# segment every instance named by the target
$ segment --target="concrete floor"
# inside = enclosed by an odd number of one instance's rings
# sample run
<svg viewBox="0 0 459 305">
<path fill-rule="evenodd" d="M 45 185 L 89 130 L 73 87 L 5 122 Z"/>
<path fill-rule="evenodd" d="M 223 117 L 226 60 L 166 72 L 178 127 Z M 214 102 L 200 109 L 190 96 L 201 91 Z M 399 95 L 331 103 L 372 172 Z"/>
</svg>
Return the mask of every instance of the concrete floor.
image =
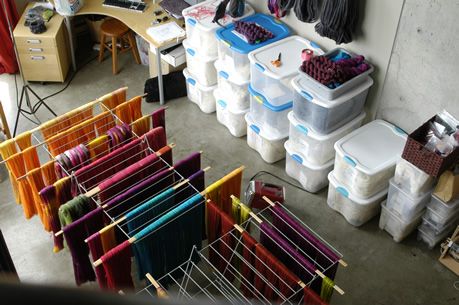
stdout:
<svg viewBox="0 0 459 305">
<path fill-rule="evenodd" d="M 454 284 L 459 278 L 438 262 L 439 248 L 430 251 L 425 244 L 417 241 L 415 233 L 398 245 L 386 232 L 378 228 L 379 216 L 360 228 L 353 228 L 338 214 L 326 206 L 326 189 L 314 195 L 286 186 L 287 206 L 312 228 L 344 254 L 344 260 L 350 265 L 338 271 L 336 282 L 347 293 L 343 296 L 334 295 L 332 304 L 387 304 L 439 304 L 459 304 L 459 290 L 454 288 Z M 265 164 L 257 153 L 248 147 L 245 138 L 233 138 L 225 128 L 218 123 L 214 114 L 204 114 L 184 97 L 167 103 L 167 131 L 169 142 L 177 143 L 173 156 L 177 160 L 193 151 L 203 150 L 203 166 L 212 166 L 207 175 L 207 181 L 212 182 L 243 163 L 247 167 L 244 176 L 244 188 L 250 177 L 260 170 L 266 170 L 288 179 L 284 171 L 285 161 L 280 161 L 273 165 Z M 37 217 L 26 222 L 21 207 L 14 203 L 9 182 L 5 181 L 0 184 L 0 225 L 17 269 L 21 281 L 45 284 L 75 286 L 70 254 L 67 250 L 53 254 L 51 236 L 43 231 Z M 111 64 L 108 60 L 100 64 L 94 61 L 82 68 L 66 91 L 48 100 L 50 106 L 60 115 L 67 111 L 120 87 L 129 86 L 128 97 L 143 93 L 143 84 L 148 75 L 148 67 L 134 65 L 130 55 L 123 55 L 120 64 L 122 69 L 116 77 L 111 74 Z M 0 99 L 4 102 L 10 125 L 14 122 L 15 108 L 12 103 L 15 97 L 13 76 L 0 74 Z M 31 85 L 42 97 L 62 88 L 62 84 Z M 21 117 L 19 132 L 32 128 L 33 124 Z M 45 109 L 40 109 L 38 116 L 43 122 L 52 117 Z M 159 105 L 143 103 L 144 114 L 151 111 Z M 83 287 L 96 287 L 92 284 Z"/>
</svg>

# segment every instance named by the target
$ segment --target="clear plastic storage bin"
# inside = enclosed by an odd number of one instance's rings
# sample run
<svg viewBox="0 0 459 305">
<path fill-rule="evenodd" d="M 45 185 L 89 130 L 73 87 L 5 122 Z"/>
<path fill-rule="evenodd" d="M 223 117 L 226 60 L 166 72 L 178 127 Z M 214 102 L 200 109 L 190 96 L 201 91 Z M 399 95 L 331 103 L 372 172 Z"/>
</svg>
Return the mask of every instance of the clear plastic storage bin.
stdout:
<svg viewBox="0 0 459 305">
<path fill-rule="evenodd" d="M 332 89 L 324 85 L 317 81 L 306 73 L 299 69 L 300 74 L 304 81 L 305 86 L 311 91 L 315 92 L 317 95 L 319 97 L 326 100 L 333 100 L 338 98 L 342 95 L 353 89 L 360 84 L 372 73 L 374 69 L 372 65 L 368 61 L 364 61 L 371 67 L 368 70 L 356 76 L 344 83 L 337 87 Z M 326 57 L 333 58 L 341 52 L 346 53 L 353 57 L 357 55 L 341 48 L 336 48 L 324 54 Z"/>
<path fill-rule="evenodd" d="M 232 103 L 228 106 L 234 110 L 244 110 L 250 107 L 250 95 L 248 89 L 249 84 L 249 80 L 240 82 L 229 77 L 229 76 L 221 62 L 218 60 L 214 63 L 217 71 L 218 86 L 221 96 Z"/>
<path fill-rule="evenodd" d="M 294 150 L 290 141 L 285 142 L 284 146 L 286 150 L 286 171 L 287 175 L 298 181 L 306 191 L 314 193 L 317 192 L 328 185 L 327 174 L 333 170 L 333 159 L 322 165 L 316 165 L 308 162 L 303 154 Z"/>
<path fill-rule="evenodd" d="M 284 144 L 288 137 L 286 134 L 284 137 L 273 137 L 269 134 L 267 134 L 257 126 L 255 122 L 251 117 L 251 113 L 250 112 L 245 115 L 245 119 L 247 124 L 247 142 L 250 147 L 258 152 L 264 161 L 268 163 L 272 163 L 276 162 L 285 158 L 285 153 Z"/>
<path fill-rule="evenodd" d="M 250 110 L 252 118 L 260 128 L 274 137 L 284 137 L 288 135 L 289 124 L 288 117 L 288 113 L 292 106 L 292 101 L 285 101 L 280 104 L 275 104 L 253 89 L 250 84 L 248 88 L 250 95 Z"/>
<path fill-rule="evenodd" d="M 330 133 L 349 122 L 357 116 L 363 111 L 364 106 L 368 92 L 374 81 L 368 76 L 363 83 L 357 86 L 334 100 L 327 100 L 320 98 L 312 91 L 305 86 L 306 80 L 301 76 L 297 76 L 292 81 L 292 85 L 294 89 L 293 110 L 297 118 L 308 123 L 310 127 L 319 133 L 326 134 Z"/>
<path fill-rule="evenodd" d="M 329 185 L 327 203 L 329 207 L 343 215 L 346 220 L 352 225 L 357 227 L 362 225 L 367 222 L 379 213 L 381 203 L 385 198 L 387 194 L 387 189 L 382 191 L 367 199 L 364 199 L 353 194 L 351 190 L 349 190 L 341 183 L 337 179 L 334 175 L 334 171 L 328 174 Z"/>
<path fill-rule="evenodd" d="M 402 158 L 397 163 L 393 182 L 401 189 L 402 189 L 414 196 L 420 196 L 430 191 L 435 183 L 435 179 L 427 174 L 423 171 L 414 165 Z"/>
<path fill-rule="evenodd" d="M 206 86 L 211 86 L 217 84 L 217 75 L 214 63 L 218 57 L 209 57 L 201 54 L 194 48 L 189 45 L 187 40 L 183 40 L 183 45 L 186 51 L 186 56 L 187 68 L 191 74 L 195 77 L 197 81 Z"/>
<path fill-rule="evenodd" d="M 217 41 L 215 35 L 216 30 L 221 27 L 216 23 L 212 22 L 218 5 L 221 3 L 221 0 L 208 0 L 183 10 L 182 14 L 185 20 L 185 26 L 187 39 L 192 47 L 201 49 L 203 54 L 207 56 L 216 57 L 217 55 Z M 235 20 L 249 16 L 254 14 L 254 10 L 250 5 L 246 4 L 244 14 L 241 18 L 233 18 L 227 14 L 223 18 L 219 19 L 219 23 L 224 26 L 228 25 Z"/>
<path fill-rule="evenodd" d="M 459 218 L 459 210 L 456 210 L 446 217 L 443 217 L 428 206 L 425 214 L 423 218 L 424 221 L 429 223 L 430 224 L 432 228 L 434 228 L 435 232 L 440 232 L 442 231 L 452 223 L 456 222 Z"/>
<path fill-rule="evenodd" d="M 216 31 L 216 35 L 218 43 L 218 52 L 219 60 L 225 65 L 225 70 L 231 78 L 240 81 L 245 81 L 250 79 L 250 63 L 248 57 L 248 53 L 259 48 L 287 37 L 290 33 L 288 27 L 279 20 L 271 16 L 259 13 L 242 19 L 241 21 L 248 22 L 253 22 L 269 31 L 273 33 L 274 37 L 263 42 L 259 43 L 249 44 L 244 36 L 237 32 L 233 23 L 229 25 L 225 28 L 221 28 Z"/>
<path fill-rule="evenodd" d="M 398 213 L 395 213 L 390 209 L 386 207 L 386 202 L 383 202 L 381 206 L 382 206 L 381 214 L 379 224 L 380 229 L 384 230 L 390 234 L 395 242 L 400 242 L 412 232 L 413 232 L 420 223 L 422 219 L 423 212 L 422 210 L 416 214 L 414 216 L 412 219 L 407 221 L 399 217 Z"/>
<path fill-rule="evenodd" d="M 324 53 L 315 43 L 299 36 L 291 36 L 281 40 L 270 44 L 249 53 L 251 76 L 251 84 L 254 90 L 263 95 L 275 105 L 284 103 L 293 100 L 293 92 L 291 84 L 291 80 L 298 75 L 298 67 L 302 64 L 301 53 L 303 49 L 312 49 L 317 56 Z M 270 62 L 278 59 L 279 53 L 281 57 L 281 65 L 277 68 Z"/>
<path fill-rule="evenodd" d="M 439 219 L 445 219 L 447 220 L 452 217 L 459 212 L 459 198 L 452 202 L 446 203 L 444 202 L 439 198 L 435 195 L 432 195 L 430 202 L 427 205 L 430 209 L 438 215 Z"/>
<path fill-rule="evenodd" d="M 334 148 L 334 143 L 346 135 L 360 126 L 365 117 L 365 113 L 363 112 L 357 117 L 342 127 L 329 134 L 325 135 L 320 134 L 309 128 L 309 126 L 303 122 L 297 119 L 296 115 L 292 112 L 289 112 L 288 117 L 290 123 L 289 136 L 289 141 L 294 149 L 302 152 L 306 161 L 317 165 L 326 163 L 328 161 L 334 158 L 335 153 Z"/>
<path fill-rule="evenodd" d="M 382 120 L 375 120 L 355 130 L 338 141 L 334 145 L 336 153 L 335 162 L 335 177 L 340 181 L 354 194 L 362 198 L 368 198 L 388 188 L 390 179 L 394 176 L 395 166 L 403 151 L 407 136 L 401 129 L 389 123 Z"/>
<path fill-rule="evenodd" d="M 248 108 L 244 110 L 234 110 L 229 107 L 229 103 L 224 100 L 221 95 L 219 89 L 216 89 L 214 92 L 216 103 L 216 114 L 218 122 L 227 127 L 231 134 L 236 137 L 241 137 L 246 135 L 247 128 L 245 119 L 245 115 L 249 110 Z"/>
<path fill-rule="evenodd" d="M 215 99 L 213 93 L 213 92 L 217 87 L 216 85 L 212 86 L 205 86 L 201 84 L 189 73 L 188 69 L 184 69 L 183 73 L 186 80 L 187 94 L 189 100 L 198 105 L 202 112 L 207 113 L 211 113 L 216 111 L 215 103 Z"/>
<path fill-rule="evenodd" d="M 419 214 L 419 212 L 424 211 L 425 207 L 431 196 L 430 193 L 426 193 L 423 195 L 418 197 L 414 197 L 409 193 L 400 188 L 394 183 L 394 179 L 391 178 L 389 187 L 387 204 L 386 205 L 387 209 L 391 210 L 391 213 L 395 214 L 401 219 L 406 222 L 409 222 Z"/>
<path fill-rule="evenodd" d="M 431 249 L 435 247 L 438 243 L 446 239 L 449 234 L 454 228 L 453 224 L 447 225 L 449 226 L 444 227 L 442 231 L 436 231 L 434 227 L 427 221 L 423 217 L 423 223 L 418 229 L 418 240 L 422 240 L 423 241 L 428 245 L 429 249 Z"/>
</svg>

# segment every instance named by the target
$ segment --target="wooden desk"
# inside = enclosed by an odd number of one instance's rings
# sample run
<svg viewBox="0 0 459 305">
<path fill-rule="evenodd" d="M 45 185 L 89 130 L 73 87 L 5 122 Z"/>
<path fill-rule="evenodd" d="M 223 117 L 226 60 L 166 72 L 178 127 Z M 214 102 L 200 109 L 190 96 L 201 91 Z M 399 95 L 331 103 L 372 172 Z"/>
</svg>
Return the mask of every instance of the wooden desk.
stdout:
<svg viewBox="0 0 459 305">
<path fill-rule="evenodd" d="M 180 43 L 184 39 L 175 40 L 161 44 L 152 39 L 146 32 L 148 28 L 153 26 L 152 22 L 158 18 L 164 17 L 167 13 L 164 13 L 158 17 L 153 14 L 154 11 L 162 9 L 159 5 L 160 0 L 146 0 L 147 8 L 143 13 L 134 11 L 132 10 L 108 7 L 102 6 L 103 0 L 87 0 L 82 8 L 76 15 L 98 14 L 112 17 L 117 19 L 126 24 L 131 29 L 149 43 L 156 51 L 157 66 L 160 103 L 162 106 L 164 103 L 164 91 L 162 78 L 161 59 L 161 55 L 160 51 Z M 71 22 L 71 18 L 65 15 L 66 23 L 70 38 L 70 45 L 73 69 L 76 70 L 76 65 L 72 35 Z M 183 20 L 178 20 L 168 15 L 169 19 L 167 22 L 171 22 L 175 21 L 178 25 L 182 26 L 184 22 Z"/>
</svg>

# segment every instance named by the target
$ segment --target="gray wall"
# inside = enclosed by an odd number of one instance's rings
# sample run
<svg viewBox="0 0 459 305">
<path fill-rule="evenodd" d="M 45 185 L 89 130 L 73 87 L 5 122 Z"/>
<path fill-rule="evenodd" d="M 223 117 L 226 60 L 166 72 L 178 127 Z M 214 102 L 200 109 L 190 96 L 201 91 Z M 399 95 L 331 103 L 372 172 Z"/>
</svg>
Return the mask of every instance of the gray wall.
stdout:
<svg viewBox="0 0 459 305">
<path fill-rule="evenodd" d="M 367 113 L 370 117 L 374 117 L 377 107 L 377 101 L 380 95 L 388 66 L 396 32 L 404 0 L 367 0 L 360 1 L 362 5 L 361 12 L 361 21 L 360 30 L 357 37 L 352 43 L 345 45 L 340 45 L 349 50 L 364 55 L 375 65 L 376 70 L 373 74 L 375 84 L 370 93 L 367 103 Z M 293 31 L 300 35 L 316 42 L 325 50 L 330 50 L 337 47 L 334 41 L 320 36 L 314 31 L 314 24 L 309 24 L 300 22 L 292 11 L 287 16 L 282 19 Z M 258 12 L 269 13 L 267 6 L 267 0 L 247 0 L 255 9 Z"/>
<path fill-rule="evenodd" d="M 459 57 L 459 0 L 406 0 L 401 19 L 386 79 L 378 109 L 377 116 L 392 122 L 409 132 L 413 130 L 442 109 L 446 109 L 452 114 L 459 118 Z"/>
</svg>

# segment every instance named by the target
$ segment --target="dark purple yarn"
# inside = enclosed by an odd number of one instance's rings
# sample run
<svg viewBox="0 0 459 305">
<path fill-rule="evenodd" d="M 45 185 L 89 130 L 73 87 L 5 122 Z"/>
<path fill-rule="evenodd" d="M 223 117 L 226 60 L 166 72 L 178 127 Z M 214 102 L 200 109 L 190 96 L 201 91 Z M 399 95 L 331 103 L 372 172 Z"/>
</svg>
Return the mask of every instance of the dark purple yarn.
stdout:
<svg viewBox="0 0 459 305">
<path fill-rule="evenodd" d="M 236 31 L 244 36 L 247 40 L 249 44 L 253 44 L 258 43 L 265 41 L 274 37 L 273 33 L 260 26 L 253 22 L 235 21 L 234 23 Z"/>
</svg>

